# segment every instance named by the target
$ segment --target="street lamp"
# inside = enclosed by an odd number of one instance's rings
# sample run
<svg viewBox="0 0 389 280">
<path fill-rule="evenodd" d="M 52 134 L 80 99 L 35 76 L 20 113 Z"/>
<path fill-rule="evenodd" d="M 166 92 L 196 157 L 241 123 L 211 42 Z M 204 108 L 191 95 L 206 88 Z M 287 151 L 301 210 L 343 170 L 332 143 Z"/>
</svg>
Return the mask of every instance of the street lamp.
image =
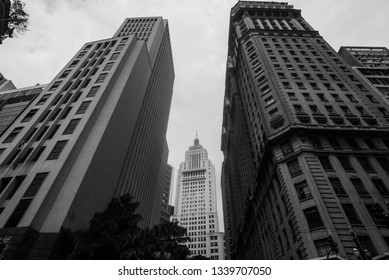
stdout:
<svg viewBox="0 0 389 280">
<path fill-rule="evenodd" d="M 350 225 L 348 228 L 349 232 L 353 238 L 353 240 L 355 243 L 357 247 L 358 248 L 354 248 L 353 251 L 354 255 L 359 259 L 360 257 L 364 260 L 369 260 L 370 258 L 370 253 L 367 249 L 363 249 L 354 231 Z"/>
</svg>

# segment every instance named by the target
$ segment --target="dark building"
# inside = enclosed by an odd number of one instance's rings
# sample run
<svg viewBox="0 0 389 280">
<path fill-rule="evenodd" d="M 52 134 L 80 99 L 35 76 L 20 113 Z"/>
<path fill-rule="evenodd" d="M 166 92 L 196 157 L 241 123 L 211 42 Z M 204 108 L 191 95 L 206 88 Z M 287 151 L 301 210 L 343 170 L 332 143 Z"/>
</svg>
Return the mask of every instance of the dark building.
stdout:
<svg viewBox="0 0 389 280">
<path fill-rule="evenodd" d="M 11 4 L 9 0 L 0 0 L 0 44 L 1 44 L 3 40 L 3 36 L 5 35 L 8 30 L 8 23 L 7 19 L 9 18 L 10 10 L 10 6 Z"/>
<path fill-rule="evenodd" d="M 389 195 L 389 109 L 383 98 L 364 81 L 302 17 L 301 11 L 284 2 L 239 1 L 231 10 L 222 135 L 222 149 L 224 156 L 222 171 L 222 186 L 227 256 L 233 259 L 298 259 L 335 258 L 355 259 L 355 251 L 368 250 L 368 257 L 379 258 L 389 251 L 388 211 Z M 336 249 L 332 241 L 336 242 L 338 253 L 330 249 Z"/>
<path fill-rule="evenodd" d="M 162 192 L 162 205 L 161 210 L 160 223 L 167 222 L 171 221 L 170 220 L 170 216 L 174 214 L 172 212 L 171 214 L 171 209 L 169 208 L 170 196 L 171 188 L 173 180 L 173 168 L 171 165 L 167 164 L 165 173 L 164 175 L 165 177 L 163 181 Z"/>
<path fill-rule="evenodd" d="M 364 80 L 385 99 L 388 104 L 389 102 L 389 50 L 385 47 L 341 47 L 338 53 L 360 76 Z"/>
<path fill-rule="evenodd" d="M 163 183 L 165 179 L 168 152 L 166 135 L 174 78 L 174 73 L 168 26 L 168 22 L 160 17 L 127 19 L 114 37 L 85 44 L 80 50 L 50 83 L 45 87 L 17 90 L 0 95 L 0 101 L 5 100 L 0 112 L 2 132 L 0 139 L 0 236 L 11 236 L 11 244 L 5 258 L 18 259 L 44 259 L 57 257 L 55 247 L 61 227 L 75 231 L 86 228 L 95 213 L 104 210 L 113 197 L 118 197 L 129 192 L 140 204 L 138 211 L 142 216 L 141 227 L 152 226 L 160 221 Z"/>
</svg>

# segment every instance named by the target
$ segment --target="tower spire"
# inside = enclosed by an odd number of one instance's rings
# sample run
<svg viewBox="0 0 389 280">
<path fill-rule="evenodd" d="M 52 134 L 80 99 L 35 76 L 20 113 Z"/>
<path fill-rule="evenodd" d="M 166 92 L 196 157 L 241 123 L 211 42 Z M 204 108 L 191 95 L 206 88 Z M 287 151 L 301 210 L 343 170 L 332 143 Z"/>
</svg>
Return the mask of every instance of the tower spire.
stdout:
<svg viewBox="0 0 389 280">
<path fill-rule="evenodd" d="M 199 145 L 198 134 L 198 130 L 196 130 L 196 137 L 194 141 L 194 145 L 197 146 Z"/>
</svg>

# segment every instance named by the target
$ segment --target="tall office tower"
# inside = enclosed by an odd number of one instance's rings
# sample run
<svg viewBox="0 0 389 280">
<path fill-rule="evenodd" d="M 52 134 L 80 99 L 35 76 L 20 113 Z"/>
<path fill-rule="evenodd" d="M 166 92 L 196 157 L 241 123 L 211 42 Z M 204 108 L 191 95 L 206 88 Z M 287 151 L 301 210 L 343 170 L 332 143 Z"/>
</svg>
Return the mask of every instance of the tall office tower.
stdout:
<svg viewBox="0 0 389 280">
<path fill-rule="evenodd" d="M 186 228 L 190 241 L 187 245 L 190 250 L 191 257 L 200 255 L 212 259 L 225 259 L 224 246 L 224 233 L 219 232 L 219 226 L 217 209 L 216 190 L 215 169 L 212 163 L 208 158 L 207 150 L 200 145 L 197 136 L 193 144 L 185 154 L 185 162 L 181 163 L 178 173 L 176 195 L 175 209 L 175 214 L 171 219 L 178 221 L 179 225 Z"/>
<path fill-rule="evenodd" d="M 360 76 L 364 80 L 369 84 L 382 96 L 383 96 L 387 103 L 389 103 L 389 50 L 384 47 L 341 47 L 338 53 Z"/>
<path fill-rule="evenodd" d="M 11 245 L 6 258 L 54 258 L 58 234 L 62 227 L 74 230 L 86 228 L 94 213 L 104 210 L 112 198 L 129 192 L 140 203 L 139 212 L 143 217 L 141 226 L 150 226 L 160 219 L 162 193 L 160 189 L 167 162 L 166 132 L 172 94 L 174 74 L 169 35 L 168 23 L 160 17 L 126 19 L 125 24 L 131 22 L 140 29 L 146 25 L 151 35 L 143 38 L 129 29 L 112 38 L 85 44 L 56 77 L 17 116 L 0 137 L 0 177 L 0 236 L 12 236 Z"/>
<path fill-rule="evenodd" d="M 354 70 L 346 64 L 324 39 L 301 17 L 301 11 L 284 2 L 269 2 L 239 1 L 231 10 L 222 135 L 222 150 L 224 154 L 222 173 L 222 184 L 227 252 L 232 259 L 307 259 L 335 257 L 331 247 L 336 242 L 339 251 L 337 257 L 355 259 L 354 248 L 362 250 L 361 257 L 368 257 L 362 252 L 367 249 L 371 257 L 376 258 L 389 251 L 389 237 L 386 218 L 389 190 L 389 119 L 387 115 L 388 106 L 378 94 L 370 88 L 366 82 L 358 79 Z"/>
<path fill-rule="evenodd" d="M 162 190 L 163 190 L 162 197 L 162 205 L 161 209 L 160 222 L 169 222 L 170 220 L 171 212 L 169 208 L 170 196 L 172 183 L 173 181 L 173 167 L 170 165 L 168 163 L 166 167 L 165 178 Z"/>
</svg>

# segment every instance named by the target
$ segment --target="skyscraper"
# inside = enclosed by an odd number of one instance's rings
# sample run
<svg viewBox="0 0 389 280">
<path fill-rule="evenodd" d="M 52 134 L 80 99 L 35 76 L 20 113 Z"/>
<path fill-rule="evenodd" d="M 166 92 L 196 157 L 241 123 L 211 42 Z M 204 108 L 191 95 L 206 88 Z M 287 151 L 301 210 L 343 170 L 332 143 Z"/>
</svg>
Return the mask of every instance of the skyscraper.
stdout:
<svg viewBox="0 0 389 280">
<path fill-rule="evenodd" d="M 378 94 L 382 95 L 389 105 L 389 50 L 385 47 L 355 47 L 341 47 L 338 53 L 360 76 L 363 79 L 369 84 L 376 90 Z"/>
<path fill-rule="evenodd" d="M 53 258 L 53 250 L 61 227 L 76 230 L 87 227 L 95 212 L 104 210 L 111 199 L 129 193 L 140 203 L 139 212 L 142 216 L 141 227 L 154 225 L 160 221 L 163 182 L 166 169 L 168 150 L 166 140 L 166 132 L 172 94 L 174 76 L 168 22 L 160 17 L 126 19 L 114 37 L 85 44 L 48 86 L 33 98 L 8 126 L 0 138 L 0 177 L 0 235 L 12 236 L 12 246 L 8 252 L 8 258 Z"/>
<path fill-rule="evenodd" d="M 187 245 L 190 250 L 191 257 L 200 255 L 212 259 L 225 259 L 224 246 L 224 234 L 219 231 L 219 225 L 217 209 L 215 173 L 215 169 L 212 163 L 208 158 L 207 150 L 200 145 L 197 136 L 193 144 L 185 154 L 185 161 L 181 163 L 178 173 L 176 195 L 175 210 L 175 214 L 172 219 L 178 221 L 180 226 L 187 228 L 187 232 L 190 240 Z"/>
<path fill-rule="evenodd" d="M 284 2 L 239 1 L 231 10 L 222 135 L 222 150 L 224 154 L 222 173 L 222 185 L 227 256 L 236 259 L 280 259 L 355 258 L 354 249 L 368 251 L 371 258 L 378 258 L 389 251 L 387 209 L 389 190 L 389 119 L 387 114 L 388 106 L 380 95 L 355 73 L 319 34 L 301 17 L 301 11 Z"/>
</svg>

